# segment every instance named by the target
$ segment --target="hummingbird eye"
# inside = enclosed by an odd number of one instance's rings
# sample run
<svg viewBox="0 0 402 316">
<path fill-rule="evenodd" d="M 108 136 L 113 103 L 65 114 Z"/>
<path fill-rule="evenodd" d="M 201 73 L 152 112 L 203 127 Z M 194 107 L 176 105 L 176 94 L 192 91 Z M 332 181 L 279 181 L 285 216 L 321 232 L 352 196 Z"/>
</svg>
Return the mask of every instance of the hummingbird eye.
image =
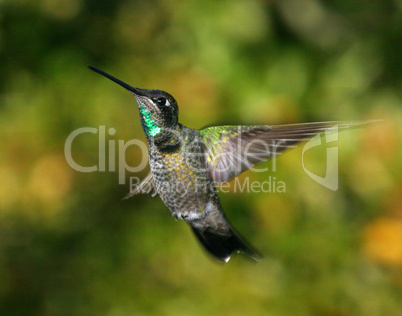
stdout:
<svg viewBox="0 0 402 316">
<path fill-rule="evenodd" d="M 160 98 L 158 98 L 154 100 L 158 105 L 163 106 L 170 106 L 170 103 L 166 98 L 162 97 Z"/>
</svg>

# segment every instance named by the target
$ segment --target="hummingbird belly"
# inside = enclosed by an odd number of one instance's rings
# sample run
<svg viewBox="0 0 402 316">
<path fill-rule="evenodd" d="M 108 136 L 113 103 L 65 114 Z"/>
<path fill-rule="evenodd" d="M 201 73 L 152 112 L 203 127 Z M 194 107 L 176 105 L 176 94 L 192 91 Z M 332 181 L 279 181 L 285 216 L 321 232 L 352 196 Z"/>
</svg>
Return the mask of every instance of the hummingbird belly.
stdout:
<svg viewBox="0 0 402 316">
<path fill-rule="evenodd" d="M 183 150 L 173 153 L 163 153 L 150 150 L 150 165 L 156 191 L 173 216 L 177 219 L 180 218 L 190 220 L 201 218 L 210 207 L 207 207 L 214 193 L 213 183 L 203 163 L 201 156 L 183 154 Z"/>
</svg>

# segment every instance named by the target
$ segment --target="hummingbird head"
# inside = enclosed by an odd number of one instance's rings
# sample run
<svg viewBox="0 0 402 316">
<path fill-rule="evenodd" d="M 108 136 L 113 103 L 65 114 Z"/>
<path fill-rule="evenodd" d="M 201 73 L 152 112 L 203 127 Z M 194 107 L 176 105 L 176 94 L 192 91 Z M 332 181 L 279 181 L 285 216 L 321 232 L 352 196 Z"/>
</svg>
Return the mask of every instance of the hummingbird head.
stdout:
<svg viewBox="0 0 402 316">
<path fill-rule="evenodd" d="M 178 122 L 178 108 L 176 100 L 168 93 L 160 90 L 144 89 L 136 89 L 141 93 L 130 91 L 134 96 L 138 104 L 140 113 L 141 122 L 145 133 L 149 136 L 153 137 L 159 134 L 168 132 L 177 126 Z"/>
<path fill-rule="evenodd" d="M 138 104 L 140 113 L 141 123 L 147 136 L 154 137 L 168 133 L 178 125 L 178 106 L 176 101 L 169 93 L 159 90 L 135 88 L 112 76 L 93 66 L 88 66 L 88 68 L 104 76 L 125 88 L 134 96 Z"/>
</svg>

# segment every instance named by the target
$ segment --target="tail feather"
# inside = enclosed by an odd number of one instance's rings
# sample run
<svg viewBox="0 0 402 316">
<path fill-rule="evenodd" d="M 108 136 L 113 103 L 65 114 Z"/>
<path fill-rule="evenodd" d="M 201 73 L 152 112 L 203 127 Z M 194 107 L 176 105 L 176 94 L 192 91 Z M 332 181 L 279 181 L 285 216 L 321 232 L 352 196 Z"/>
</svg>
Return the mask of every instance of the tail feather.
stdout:
<svg viewBox="0 0 402 316">
<path fill-rule="evenodd" d="M 230 259 L 233 252 L 242 252 L 246 254 L 254 260 L 259 261 L 262 259 L 262 255 L 254 249 L 229 226 L 229 231 L 225 232 L 225 234 L 218 234 L 209 228 L 205 229 L 201 229 L 197 227 L 191 226 L 195 235 L 208 252 L 221 262 L 228 262 Z"/>
</svg>

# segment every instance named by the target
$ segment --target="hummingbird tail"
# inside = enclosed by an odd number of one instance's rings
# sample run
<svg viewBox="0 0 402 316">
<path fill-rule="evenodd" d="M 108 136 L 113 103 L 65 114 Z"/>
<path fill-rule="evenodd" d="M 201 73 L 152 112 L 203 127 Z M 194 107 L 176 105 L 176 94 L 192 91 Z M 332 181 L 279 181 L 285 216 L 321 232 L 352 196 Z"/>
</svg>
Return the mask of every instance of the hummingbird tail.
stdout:
<svg viewBox="0 0 402 316">
<path fill-rule="evenodd" d="M 223 234 L 215 231 L 210 228 L 200 228 L 196 226 L 191 225 L 193 231 L 196 236 L 201 243 L 209 253 L 222 262 L 228 262 L 230 259 L 233 252 L 242 252 L 246 254 L 254 260 L 259 261 L 262 259 L 262 255 L 260 254 L 254 249 L 241 237 L 237 234 L 231 226 L 227 222 L 229 230 Z"/>
</svg>

